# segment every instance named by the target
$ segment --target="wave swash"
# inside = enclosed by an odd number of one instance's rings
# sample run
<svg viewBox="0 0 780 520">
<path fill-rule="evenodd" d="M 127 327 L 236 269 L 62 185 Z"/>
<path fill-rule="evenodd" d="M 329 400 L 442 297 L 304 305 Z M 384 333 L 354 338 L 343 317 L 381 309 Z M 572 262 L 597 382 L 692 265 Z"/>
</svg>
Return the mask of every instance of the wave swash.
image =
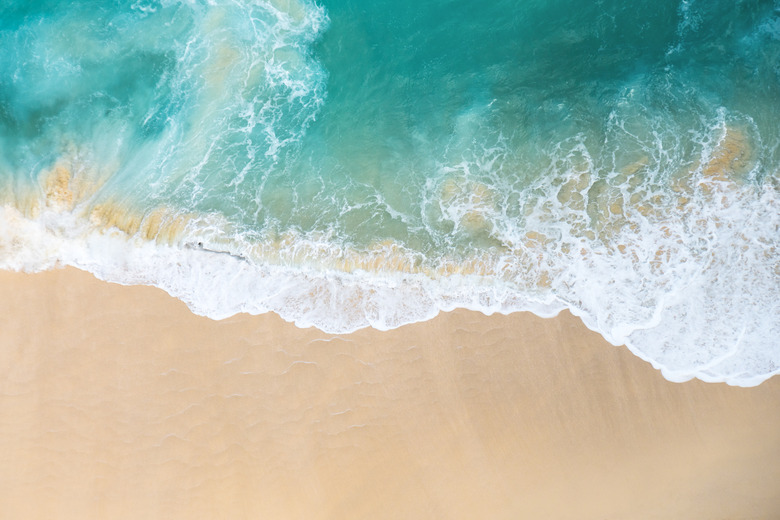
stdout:
<svg viewBox="0 0 780 520">
<path fill-rule="evenodd" d="M 44 2 L 11 2 L 0 18 L 0 129 L 0 268 L 36 272 L 69 265 L 117 283 L 156 285 L 185 302 L 195 312 L 218 320 L 239 313 L 275 312 L 298 325 L 340 334 L 369 326 L 387 330 L 457 308 L 503 313 L 526 311 L 550 317 L 567 308 L 616 346 L 623 344 L 674 382 L 695 378 L 751 387 L 780 372 L 780 127 L 780 7 L 683 4 L 583 7 L 561 15 L 561 1 L 525 7 L 509 0 L 479 11 L 444 6 L 415 9 L 408 1 L 362 8 L 360 3 L 283 0 L 206 3 L 138 0 L 107 8 L 86 0 L 64 7 Z M 654 34 L 630 34 L 631 16 L 643 17 Z M 512 14 L 506 24 L 493 24 L 498 8 Z M 492 34 L 502 44 L 479 43 Z M 392 13 L 379 28 L 381 9 Z M 544 19 L 549 30 L 534 29 Z"/>
</svg>

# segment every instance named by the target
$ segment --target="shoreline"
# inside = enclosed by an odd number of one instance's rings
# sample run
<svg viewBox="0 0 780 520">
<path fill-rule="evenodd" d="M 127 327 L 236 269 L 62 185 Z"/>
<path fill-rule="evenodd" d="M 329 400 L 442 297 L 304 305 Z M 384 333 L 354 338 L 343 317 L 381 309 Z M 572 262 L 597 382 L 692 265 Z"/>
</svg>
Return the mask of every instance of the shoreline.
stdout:
<svg viewBox="0 0 780 520">
<path fill-rule="evenodd" d="M 72 268 L 30 274 L 1 271 L 0 376 L 0 508 L 12 518 L 299 518 L 304 519 L 403 518 L 766 518 L 780 513 L 780 495 L 772 484 L 780 480 L 780 378 L 774 377 L 751 389 L 695 380 L 674 384 L 624 347 L 614 347 L 567 311 L 552 319 L 525 313 L 487 315 L 461 309 L 386 332 L 369 329 L 337 335 L 297 327 L 273 314 L 236 316 L 218 321 L 192 314 L 184 303 L 151 286 L 117 286 Z"/>
</svg>

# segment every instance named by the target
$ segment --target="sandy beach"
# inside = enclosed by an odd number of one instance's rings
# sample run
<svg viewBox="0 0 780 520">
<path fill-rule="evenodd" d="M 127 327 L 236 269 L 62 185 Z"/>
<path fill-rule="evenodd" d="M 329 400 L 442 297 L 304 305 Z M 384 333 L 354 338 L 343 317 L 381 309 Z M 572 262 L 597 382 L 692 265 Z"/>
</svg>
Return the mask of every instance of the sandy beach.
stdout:
<svg viewBox="0 0 780 520">
<path fill-rule="evenodd" d="M 387 332 L 368 330 L 338 337 L 296 327 L 271 314 L 214 321 L 191 314 L 185 305 L 156 288 L 108 284 L 71 268 L 35 274 L 0 272 L 0 519 L 174 519 L 383 519 L 767 519 L 780 517 L 780 381 L 776 377 L 753 389 L 692 381 L 676 385 L 622 347 L 612 347 L 567 312 L 552 320 L 524 314 L 486 316 L 462 310 Z"/>
</svg>

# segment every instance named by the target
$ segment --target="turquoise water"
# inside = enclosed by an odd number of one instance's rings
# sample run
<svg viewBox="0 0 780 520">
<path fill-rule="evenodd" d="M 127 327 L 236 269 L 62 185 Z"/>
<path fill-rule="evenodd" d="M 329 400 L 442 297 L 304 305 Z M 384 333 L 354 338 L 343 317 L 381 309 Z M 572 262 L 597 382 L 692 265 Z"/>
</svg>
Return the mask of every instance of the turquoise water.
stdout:
<svg viewBox="0 0 780 520">
<path fill-rule="evenodd" d="M 71 264 L 113 281 L 158 285 L 188 303 L 195 312 L 219 318 L 239 312 L 276 312 L 298 324 L 341 333 L 367 326 L 389 329 L 460 306 L 493 313 L 529 310 L 548 317 L 567 307 L 615 344 L 624 344 L 676 381 L 693 377 L 752 386 L 780 371 L 780 205 L 780 4 L 776 1 L 713 1 L 599 2 L 497 0 L 486 5 L 460 0 L 379 0 L 95 1 L 2 3 L 0 18 L 0 267 L 33 271 Z"/>
</svg>

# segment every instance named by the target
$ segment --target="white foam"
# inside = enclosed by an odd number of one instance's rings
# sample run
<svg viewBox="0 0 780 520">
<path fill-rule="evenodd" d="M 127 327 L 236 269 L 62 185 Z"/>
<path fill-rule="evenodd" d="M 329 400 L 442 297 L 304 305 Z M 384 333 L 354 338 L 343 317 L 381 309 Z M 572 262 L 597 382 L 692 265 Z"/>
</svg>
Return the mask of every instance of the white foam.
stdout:
<svg viewBox="0 0 780 520">
<path fill-rule="evenodd" d="M 627 344 L 632 351 L 661 370 L 666 378 L 679 382 L 693 377 L 751 387 L 780 371 L 779 279 L 776 270 L 777 232 L 780 218 L 774 210 L 780 200 L 772 186 L 763 186 L 753 198 L 738 192 L 719 208 L 704 200 L 691 202 L 690 217 L 668 220 L 661 227 L 649 217 L 640 228 L 623 230 L 615 240 L 629 245 L 622 254 L 572 232 L 565 205 L 557 208 L 563 218 L 557 222 L 545 220 L 544 214 L 534 215 L 539 231 L 561 232 L 539 265 L 530 269 L 521 253 L 506 253 L 494 259 L 495 275 L 354 270 L 350 272 L 328 267 L 328 262 L 349 254 L 336 245 L 301 236 L 282 246 L 273 262 L 255 252 L 252 244 L 238 237 L 226 242 L 223 221 L 205 218 L 193 222 L 174 244 L 162 244 L 127 235 L 114 228 L 100 229 L 79 217 L 78 208 L 71 212 L 48 207 L 30 219 L 9 205 L 0 210 L 0 269 L 35 271 L 66 265 L 90 271 L 99 278 L 117 283 L 156 285 L 186 303 L 194 312 L 217 320 L 242 312 L 257 314 L 272 311 L 301 327 L 313 326 L 331 333 L 345 333 L 369 326 L 384 330 L 431 318 L 439 312 L 464 307 L 489 314 L 528 310 L 542 316 L 552 316 L 567 307 L 613 344 Z M 550 287 L 534 285 L 527 278 L 538 277 L 541 269 L 549 274 Z M 664 246 L 670 252 L 655 265 L 654 253 Z M 293 260 L 319 250 L 318 256 L 300 264 Z M 222 246 L 223 252 L 208 250 Z"/>
<path fill-rule="evenodd" d="M 108 201 L 64 199 L 38 201 L 39 211 L 22 214 L 13 203 L 0 208 L 0 269 L 36 271 L 67 265 L 90 271 L 101 279 L 119 283 L 156 285 L 183 301 L 195 312 L 218 320 L 242 312 L 257 314 L 273 311 L 302 327 L 314 326 L 330 333 L 347 333 L 367 326 L 387 330 L 460 307 L 491 314 L 527 311 L 550 317 L 567 308 L 614 345 L 624 344 L 674 382 L 694 378 L 751 387 L 780 371 L 780 273 L 778 267 L 780 196 L 772 182 L 759 183 L 761 165 L 743 148 L 749 139 L 732 133 L 725 109 L 693 141 L 699 152 L 692 162 L 683 155 L 679 128 L 669 128 L 640 113 L 643 128 L 628 128 L 631 119 L 619 114 L 642 105 L 639 99 L 616 107 L 607 132 L 612 150 L 632 149 L 631 165 L 613 151 L 612 171 L 606 171 L 582 134 L 558 144 L 537 183 L 528 187 L 508 164 L 508 144 L 498 137 L 489 147 L 481 127 L 486 107 L 475 106 L 459 116 L 451 143 L 440 157 L 438 177 L 425 180 L 420 225 L 449 258 L 427 258 L 394 242 L 355 250 L 340 235 L 291 233 L 281 238 L 259 229 L 249 236 L 215 212 L 187 217 L 187 227 L 170 234 L 171 240 L 150 240 L 137 226 L 144 214 L 125 225 L 95 217 L 95 204 Z M 251 176 L 275 164 L 283 149 L 300 139 L 324 98 L 324 74 L 305 49 L 328 22 L 322 9 L 303 2 L 238 2 L 250 21 L 221 35 L 217 9 L 200 22 L 217 27 L 199 32 L 207 40 L 191 41 L 179 48 L 180 88 L 186 90 L 189 75 L 203 78 L 206 94 L 186 121 L 173 122 L 148 154 L 158 163 L 133 177 L 152 184 L 152 197 L 166 187 L 184 200 L 200 202 L 211 187 L 217 200 L 224 186 L 259 193 Z M 245 145 L 246 161 L 241 168 L 222 168 L 219 141 Z M 392 217 L 417 225 L 417 217 L 391 207 L 379 193 L 369 203 L 384 207 Z M 452 253 L 464 244 L 490 244 L 464 259 Z M 232 83 L 245 85 L 241 95 L 219 86 L 230 73 Z M 245 30 L 257 44 L 245 49 L 234 36 Z M 295 124 L 280 124 L 290 106 Z M 149 205 L 177 199 L 168 193 Z M 266 146 L 246 144 L 259 135 Z M 737 122 L 750 134 L 751 120 Z M 207 177 L 223 175 L 230 182 L 221 183 Z M 84 160 L 105 163 L 97 155 Z M 137 2 L 139 10 L 153 4 Z"/>
</svg>

